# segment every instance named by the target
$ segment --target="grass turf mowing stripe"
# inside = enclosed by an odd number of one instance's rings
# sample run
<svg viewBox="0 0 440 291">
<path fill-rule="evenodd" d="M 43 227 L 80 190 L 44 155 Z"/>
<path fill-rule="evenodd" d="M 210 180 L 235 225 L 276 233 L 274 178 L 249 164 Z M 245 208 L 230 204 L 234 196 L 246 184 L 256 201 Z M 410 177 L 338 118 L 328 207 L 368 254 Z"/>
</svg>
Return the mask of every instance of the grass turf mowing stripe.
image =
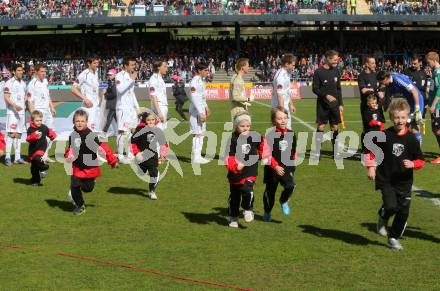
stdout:
<svg viewBox="0 0 440 291">
<path fill-rule="evenodd" d="M 160 276 L 170 278 L 179 281 L 189 282 L 194 284 L 214 286 L 221 288 L 234 290 L 249 291 L 254 291 L 253 289 L 240 287 L 238 286 L 209 281 L 197 279 L 176 275 L 169 273 L 158 271 L 152 269 L 148 269 L 132 265 L 115 262 L 106 261 L 96 258 L 76 255 L 63 252 L 58 252 L 56 253 L 52 253 L 52 255 L 70 258 L 83 261 L 87 261 L 93 263 L 102 264 L 117 267 L 123 269 L 127 269 Z M 41 249 L 37 249 L 18 246 L 14 245 L 0 244 L 0 250 L 10 249 L 19 250 L 30 251 L 36 253 L 50 253 Z"/>
<path fill-rule="evenodd" d="M 313 132 L 315 129 L 315 128 L 303 120 L 298 117 L 297 117 L 292 114 L 291 113 L 291 117 L 295 120 L 303 125 L 309 129 L 311 129 Z M 255 103 L 265 107 L 272 108 L 272 106 L 261 102 L 255 101 L 253 102 Z"/>
</svg>

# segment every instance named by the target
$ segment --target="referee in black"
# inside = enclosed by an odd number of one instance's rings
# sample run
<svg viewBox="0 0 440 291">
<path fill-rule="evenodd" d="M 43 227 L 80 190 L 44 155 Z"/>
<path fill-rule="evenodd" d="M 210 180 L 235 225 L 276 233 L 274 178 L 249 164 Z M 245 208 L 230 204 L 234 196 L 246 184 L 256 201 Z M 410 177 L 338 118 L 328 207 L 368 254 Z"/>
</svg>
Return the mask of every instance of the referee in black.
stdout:
<svg viewBox="0 0 440 291">
<path fill-rule="evenodd" d="M 411 60 L 411 67 L 407 68 L 404 72 L 404 74 L 408 76 L 413 82 L 413 83 L 422 93 L 424 97 L 424 104 L 427 104 L 429 91 L 428 77 L 422 68 L 422 62 L 419 56 L 414 54 Z M 426 109 L 423 114 L 425 115 L 426 111 Z M 423 118 L 425 117 L 424 115 Z"/>
<path fill-rule="evenodd" d="M 384 99 L 385 93 L 385 89 L 381 88 L 379 90 L 379 84 L 377 80 L 376 63 L 374 56 L 370 55 L 365 57 L 364 64 L 364 70 L 359 74 L 358 79 L 358 85 L 360 93 L 360 110 L 363 126 L 363 131 L 361 135 L 361 140 L 362 146 L 365 132 L 369 131 L 369 120 L 365 119 L 365 111 L 368 110 L 367 101 L 367 97 L 371 94 L 376 94 L 378 100 L 377 101 L 379 106 L 378 110 L 383 113 L 382 106 Z M 363 145 L 363 151 L 365 148 Z"/>
<path fill-rule="evenodd" d="M 332 137 L 333 153 L 335 153 L 335 144 L 338 133 L 338 125 L 341 121 L 340 115 L 343 110 L 343 105 L 340 81 L 340 72 L 336 67 L 339 60 L 339 53 L 333 50 L 330 50 L 325 53 L 326 63 L 315 71 L 313 78 L 313 91 L 317 96 L 317 114 L 316 118 L 317 126 L 317 132 L 315 138 L 316 146 L 314 156 L 315 159 L 319 159 L 320 153 L 320 146 L 322 142 L 323 134 L 326 124 L 329 123 L 332 131 Z"/>
</svg>

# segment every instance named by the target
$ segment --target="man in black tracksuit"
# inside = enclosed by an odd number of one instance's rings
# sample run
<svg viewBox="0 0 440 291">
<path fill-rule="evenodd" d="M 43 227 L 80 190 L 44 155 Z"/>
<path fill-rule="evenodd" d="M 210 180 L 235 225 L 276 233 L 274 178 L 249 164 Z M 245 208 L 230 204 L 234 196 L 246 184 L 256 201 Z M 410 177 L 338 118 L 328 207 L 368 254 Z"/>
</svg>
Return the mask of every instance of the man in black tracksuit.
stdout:
<svg viewBox="0 0 440 291">
<path fill-rule="evenodd" d="M 178 79 L 180 80 L 176 81 L 172 88 L 173 90 L 173 95 L 175 99 L 176 110 L 183 120 L 187 121 L 187 118 L 184 113 L 189 111 L 187 109 L 183 109 L 184 104 L 188 99 L 185 89 L 185 84 L 182 79 Z"/>
<path fill-rule="evenodd" d="M 104 95 L 104 97 L 106 101 L 106 108 L 107 114 L 105 124 L 103 128 L 103 133 L 107 133 L 109 128 L 113 121 L 114 119 L 116 122 L 116 110 L 117 96 L 115 80 L 115 72 L 114 70 L 110 70 L 108 74 L 108 79 L 107 86 L 108 86 Z"/>
<path fill-rule="evenodd" d="M 341 121 L 340 115 L 343 110 L 343 104 L 340 80 L 340 75 L 339 71 L 336 67 L 339 59 L 338 52 L 331 50 L 326 52 L 326 64 L 316 70 L 313 77 L 313 91 L 317 96 L 317 114 L 316 118 L 317 126 L 317 131 L 315 139 L 316 144 L 315 153 L 311 155 L 315 158 L 319 158 L 320 152 L 320 146 L 322 141 L 324 129 L 326 124 L 329 123 L 331 127 L 332 135 L 333 152 L 335 152 L 335 144 L 338 133 L 338 125 Z"/>
<path fill-rule="evenodd" d="M 427 104 L 429 91 L 428 81 L 428 77 L 425 72 L 422 68 L 422 63 L 420 60 L 419 56 L 415 55 L 412 58 L 412 65 L 404 71 L 404 74 L 408 76 L 413 82 L 413 83 L 419 90 L 423 95 L 424 97 L 424 104 Z M 426 109 L 423 113 L 423 118 L 425 117 Z"/>
<path fill-rule="evenodd" d="M 39 111 L 33 111 L 31 117 L 32 115 L 32 122 L 29 127 L 27 131 L 27 138 L 26 140 L 29 144 L 29 152 L 28 157 L 31 162 L 31 176 L 32 174 L 31 183 L 34 186 L 39 186 L 41 182 L 41 178 L 45 176 L 44 171 L 46 171 L 49 167 L 42 159 L 47 149 L 48 144 L 47 139 L 53 140 L 56 138 L 56 134 L 53 130 L 48 128 L 46 125 L 42 124 L 43 114 Z"/>
</svg>

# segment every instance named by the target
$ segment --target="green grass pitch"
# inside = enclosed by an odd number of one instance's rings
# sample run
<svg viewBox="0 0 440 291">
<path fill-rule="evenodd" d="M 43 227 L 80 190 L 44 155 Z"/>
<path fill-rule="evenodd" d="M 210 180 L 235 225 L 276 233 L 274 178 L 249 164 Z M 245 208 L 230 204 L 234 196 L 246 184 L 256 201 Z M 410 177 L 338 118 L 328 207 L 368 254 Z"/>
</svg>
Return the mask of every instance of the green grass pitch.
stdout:
<svg viewBox="0 0 440 291">
<path fill-rule="evenodd" d="M 291 200 L 292 216 L 282 216 L 279 204 L 275 205 L 272 224 L 261 221 L 263 184 L 261 167 L 255 190 L 255 204 L 256 220 L 248 225 L 241 219 L 242 229 L 227 228 L 227 208 L 228 186 L 225 167 L 214 161 L 201 167 L 201 175 L 194 175 L 190 163 L 191 137 L 178 145 L 170 145 L 179 157 L 183 173 L 183 178 L 171 167 L 157 188 L 158 200 L 153 202 L 147 198 L 147 185 L 137 177 L 127 165 L 112 170 L 105 164 L 93 194 L 85 194 L 87 213 L 79 217 L 71 214 L 73 208 L 66 198 L 70 181 L 61 163 L 52 164 L 43 187 L 34 188 L 28 185 L 30 175 L 29 166 L 0 167 L 1 190 L 0 195 L 0 290 L 220 290 L 226 287 L 209 285 L 207 281 L 254 290 L 334 290 L 339 289 L 360 290 L 434 290 L 440 288 L 439 274 L 440 262 L 440 208 L 436 204 L 440 199 L 439 167 L 428 164 L 415 174 L 415 185 L 424 191 L 413 195 L 408 228 L 402 243 L 405 249 L 401 252 L 392 251 L 385 246 L 386 240 L 375 233 L 376 212 L 381 203 L 381 197 L 367 177 L 359 159 L 344 160 L 344 170 L 337 170 L 334 162 L 328 155 L 324 155 L 319 166 L 309 166 L 307 160 L 297 168 L 295 176 L 297 188 Z M 218 134 L 218 150 L 224 122 L 229 121 L 229 102 L 211 101 L 209 105 L 213 113 L 206 128 Z M 346 100 L 345 116 L 346 130 L 361 131 L 358 99 Z M 270 126 L 270 109 L 258 103 L 251 107 L 254 129 L 262 133 Z M 296 116 L 314 126 L 315 100 L 296 101 Z M 422 147 L 429 162 L 438 152 L 438 147 L 428 125 Z M 294 120 L 293 126 L 296 132 L 312 132 L 309 128 Z M 177 133 L 183 134 L 189 130 L 188 122 L 176 126 Z M 176 116 L 170 102 L 171 118 Z M 330 150 L 331 146 L 328 141 L 323 150 Z M 201 281 L 188 281 L 182 277 Z"/>
</svg>

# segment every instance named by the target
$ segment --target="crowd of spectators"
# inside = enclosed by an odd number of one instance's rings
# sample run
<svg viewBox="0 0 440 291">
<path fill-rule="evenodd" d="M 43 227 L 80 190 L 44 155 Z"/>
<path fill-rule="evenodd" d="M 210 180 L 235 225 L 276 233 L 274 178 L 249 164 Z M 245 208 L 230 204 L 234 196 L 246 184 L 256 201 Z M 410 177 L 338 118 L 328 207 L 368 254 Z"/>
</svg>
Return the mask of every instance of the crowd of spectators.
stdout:
<svg viewBox="0 0 440 291">
<path fill-rule="evenodd" d="M 326 49 L 335 49 L 340 51 L 339 69 L 343 80 L 355 80 L 362 69 L 363 59 L 367 54 L 374 54 L 381 68 L 391 69 L 395 71 L 402 71 L 410 65 L 412 53 L 423 55 L 426 51 L 440 46 L 440 43 L 431 42 L 427 43 L 419 42 L 417 48 L 413 42 L 400 41 L 395 45 L 396 49 L 388 49 L 366 41 L 349 41 L 341 51 L 333 42 L 326 40 L 312 40 L 289 38 L 263 38 L 255 37 L 242 40 L 240 55 L 235 51 L 235 40 L 230 38 L 218 39 L 210 39 L 196 38 L 176 40 L 158 39 L 153 46 L 141 43 L 137 50 L 133 49 L 129 43 L 122 43 L 109 46 L 107 42 L 103 42 L 101 46 L 94 45 L 94 50 L 86 50 L 81 52 L 80 44 L 76 42 L 42 42 L 36 46 L 34 41 L 29 42 L 21 41 L 16 43 L 12 50 L 0 50 L 0 69 L 7 68 L 14 62 L 21 62 L 25 64 L 28 79 L 32 76 L 34 65 L 39 62 L 47 63 L 51 84 L 71 84 L 79 73 L 86 67 L 86 55 L 96 54 L 101 57 L 100 78 L 105 81 L 107 71 L 113 68 L 121 70 L 123 57 L 128 55 L 137 57 L 138 80 L 142 83 L 149 79 L 152 73 L 152 65 L 155 60 L 163 60 L 167 61 L 169 68 L 166 81 L 170 82 L 178 77 L 187 82 L 192 78 L 193 70 L 196 63 L 201 61 L 209 64 L 210 81 L 220 69 L 231 76 L 235 60 L 241 55 L 250 58 L 251 66 L 257 70 L 255 81 L 270 82 L 280 65 L 280 59 L 283 54 L 289 52 L 293 53 L 298 57 L 297 65 L 293 73 L 293 78 L 298 81 L 311 81 L 314 71 L 325 61 L 323 56 Z"/>
<path fill-rule="evenodd" d="M 401 15 L 436 15 L 440 13 L 440 5 L 439 1 L 435 0 L 412 1 L 404 0 L 372 0 L 371 3 L 371 10 L 373 14 Z"/>
<path fill-rule="evenodd" d="M 195 15 L 218 14 L 298 14 L 303 9 L 308 9 L 307 13 L 330 14 L 341 14 L 346 13 L 346 5 L 344 0 L 132 0 L 128 1 L 118 0 L 28 0 L 0 0 L 0 18 L 28 19 L 41 18 L 80 17 L 113 16 L 138 15 L 152 15 L 156 14 L 169 15 Z"/>
</svg>

